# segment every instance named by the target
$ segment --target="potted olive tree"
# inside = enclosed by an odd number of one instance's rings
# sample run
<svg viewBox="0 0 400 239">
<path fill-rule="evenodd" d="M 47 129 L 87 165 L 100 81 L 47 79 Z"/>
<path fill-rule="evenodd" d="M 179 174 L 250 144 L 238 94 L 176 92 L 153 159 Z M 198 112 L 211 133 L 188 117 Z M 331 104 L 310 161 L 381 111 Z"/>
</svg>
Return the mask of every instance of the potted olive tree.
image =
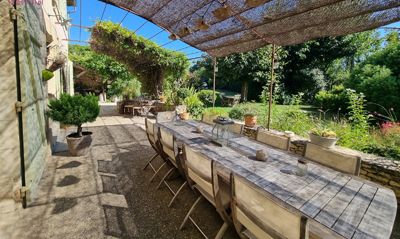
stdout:
<svg viewBox="0 0 400 239">
<path fill-rule="evenodd" d="M 98 102 L 98 98 L 94 95 L 90 95 L 86 96 L 78 95 L 71 96 L 67 94 L 63 94 L 59 99 L 50 100 L 49 105 L 49 109 L 48 114 L 50 118 L 63 124 L 68 125 L 73 125 L 77 127 L 77 131 L 71 134 L 66 137 L 70 154 L 74 156 L 79 156 L 86 155 L 90 147 L 92 139 L 91 136 L 92 132 L 82 132 L 82 124 L 89 122 L 93 122 L 97 117 L 99 113 L 100 109 Z"/>
<path fill-rule="evenodd" d="M 329 129 L 323 128 L 315 128 L 310 131 L 309 135 L 311 143 L 322 146 L 322 147 L 331 148 L 335 145 L 338 140 L 337 136 L 335 132 Z"/>
</svg>

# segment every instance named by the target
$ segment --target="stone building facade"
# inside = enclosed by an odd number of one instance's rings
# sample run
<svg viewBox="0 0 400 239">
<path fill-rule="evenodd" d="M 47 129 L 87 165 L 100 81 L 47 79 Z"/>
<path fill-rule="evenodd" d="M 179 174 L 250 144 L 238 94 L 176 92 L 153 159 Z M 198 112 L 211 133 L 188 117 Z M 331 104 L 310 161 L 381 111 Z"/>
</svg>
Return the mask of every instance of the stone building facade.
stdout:
<svg viewBox="0 0 400 239">
<path fill-rule="evenodd" d="M 56 27 L 54 22 L 46 25 L 45 17 L 44 2 L 52 4 L 57 2 L 65 5 L 65 15 L 66 13 L 66 0 L 33 1 L 33 0 L 16 1 L 16 10 L 12 0 L 0 0 L 0 103 L 0 213 L 14 210 L 21 205 L 20 201 L 25 194 L 28 204 L 35 196 L 37 186 L 45 166 L 46 161 L 51 153 L 49 142 L 49 122 L 45 114 L 48 101 L 48 89 L 55 88 L 51 84 L 58 85 L 61 81 L 56 72 L 53 82 L 46 82 L 42 80 L 42 70 L 48 68 L 48 38 L 49 26 Z M 64 68 L 69 69 L 68 64 L 63 64 L 54 71 Z M 73 89 L 72 74 L 68 89 Z M 25 178 L 26 185 L 22 188 L 22 178 Z"/>
</svg>

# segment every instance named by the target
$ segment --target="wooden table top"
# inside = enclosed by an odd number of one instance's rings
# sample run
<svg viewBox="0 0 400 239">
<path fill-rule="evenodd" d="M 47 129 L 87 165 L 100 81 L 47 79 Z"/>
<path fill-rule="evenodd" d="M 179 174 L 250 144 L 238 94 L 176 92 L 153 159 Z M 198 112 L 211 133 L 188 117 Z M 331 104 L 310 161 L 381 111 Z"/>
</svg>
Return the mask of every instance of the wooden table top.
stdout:
<svg viewBox="0 0 400 239">
<path fill-rule="evenodd" d="M 244 136 L 233 134 L 228 147 L 220 147 L 211 143 L 208 139 L 211 134 L 212 126 L 196 121 L 185 121 L 183 122 L 163 122 L 156 125 L 170 132 L 180 141 L 193 147 L 205 156 L 217 162 L 228 170 L 246 178 L 257 186 L 271 195 L 275 201 L 290 210 L 296 210 L 300 212 L 314 223 L 318 223 L 336 235 L 346 238 L 389 238 L 394 224 L 397 208 L 397 202 L 394 191 L 356 176 L 345 174 L 312 162 L 308 162 L 308 175 L 303 177 L 288 173 L 296 169 L 297 161 L 301 157 L 252 140 Z M 269 154 L 266 162 L 253 160 L 248 156 L 254 156 L 257 149 L 263 149 Z M 201 134 L 195 132 L 196 126 L 200 125 L 205 131 Z"/>
</svg>

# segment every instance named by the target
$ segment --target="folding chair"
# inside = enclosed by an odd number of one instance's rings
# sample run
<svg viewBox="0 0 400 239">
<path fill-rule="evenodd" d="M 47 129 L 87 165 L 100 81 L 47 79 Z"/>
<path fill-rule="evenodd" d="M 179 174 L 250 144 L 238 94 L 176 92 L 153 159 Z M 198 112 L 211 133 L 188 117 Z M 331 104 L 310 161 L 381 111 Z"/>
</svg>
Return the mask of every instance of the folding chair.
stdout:
<svg viewBox="0 0 400 239">
<path fill-rule="evenodd" d="M 202 114 L 202 118 L 201 120 L 202 122 L 210 125 L 214 125 L 214 124 L 213 120 L 217 118 L 219 116 L 215 115 L 212 115 Z"/>
<path fill-rule="evenodd" d="M 358 176 L 360 172 L 361 162 L 361 157 L 355 155 L 351 155 L 340 152 L 334 149 L 325 148 L 311 143 L 307 143 L 305 157 L 310 160 L 321 164 L 342 172 Z"/>
<path fill-rule="evenodd" d="M 307 218 L 296 212 L 288 210 L 275 202 L 263 191 L 246 179 L 232 173 L 231 179 L 232 193 L 232 214 L 233 222 L 237 231 L 241 238 L 257 239 L 276 238 L 301 239 L 309 238 L 308 231 Z"/>
<path fill-rule="evenodd" d="M 220 200 L 221 208 L 217 207 L 217 200 L 215 196 L 213 184 L 214 183 L 213 176 L 214 178 L 213 169 L 213 162 L 196 151 L 189 146 L 184 144 L 185 163 L 187 176 L 192 188 L 197 190 L 200 194 L 186 215 L 180 227 L 181 231 L 189 219 L 206 239 L 207 237 L 205 234 L 191 216 L 191 215 L 200 201 L 204 198 L 212 204 L 217 210 L 224 222 L 215 237 L 216 239 L 222 238 L 229 225 L 229 221 L 227 220 L 226 211 L 229 208 L 230 202 L 229 188 L 220 188 L 219 192 L 220 196 Z"/>
<path fill-rule="evenodd" d="M 163 154 L 162 154 L 165 159 L 169 161 L 172 165 L 171 169 L 162 177 L 162 179 L 156 188 L 159 189 L 163 183 L 169 190 L 173 195 L 173 197 L 170 201 L 168 205 L 169 208 L 173 203 L 179 194 L 187 184 L 187 183 L 186 179 L 181 185 L 176 192 L 175 192 L 167 182 L 167 178 L 175 171 L 181 167 L 179 162 L 180 158 L 178 158 L 178 148 L 176 144 L 176 141 L 173 135 L 169 132 L 161 128 L 159 128 L 159 135 L 160 139 L 161 147 Z"/>
<path fill-rule="evenodd" d="M 242 134 L 243 129 L 244 125 L 243 123 L 235 122 L 234 124 L 229 126 L 229 130 L 233 133 L 238 134 Z"/>
<path fill-rule="evenodd" d="M 278 148 L 283 150 L 288 151 L 289 148 L 290 138 L 286 136 L 282 133 L 281 134 L 277 132 L 268 131 L 264 129 L 259 128 L 257 132 L 256 140 L 265 144 Z"/>
<path fill-rule="evenodd" d="M 154 173 L 150 180 L 151 183 L 157 175 L 161 170 L 161 169 L 165 167 L 167 163 L 167 161 L 163 155 L 163 154 L 159 138 L 158 129 L 158 127 L 156 126 L 154 121 L 147 118 L 146 119 L 146 132 L 148 136 L 149 141 L 153 148 L 155 149 L 156 153 L 149 161 L 144 168 L 145 169 L 149 166 L 153 169 Z M 156 122 L 164 122 L 173 121 L 176 115 L 174 111 L 167 111 L 163 112 L 159 112 L 156 117 Z M 152 164 L 150 163 L 159 155 L 160 155 L 164 161 L 164 163 L 156 170 Z"/>
<path fill-rule="evenodd" d="M 148 118 L 145 119 L 146 132 L 149 142 L 152 147 L 156 152 L 150 159 L 146 164 L 144 168 L 142 169 L 145 170 L 149 166 L 154 172 L 153 176 L 151 177 L 150 182 L 151 182 L 160 171 L 166 164 L 166 162 L 164 159 L 164 163 L 156 169 L 154 165 L 152 163 L 153 160 L 157 158 L 157 156 L 161 156 L 159 144 L 158 146 L 158 136 L 155 129 L 156 128 L 155 123 L 155 121 Z"/>
</svg>

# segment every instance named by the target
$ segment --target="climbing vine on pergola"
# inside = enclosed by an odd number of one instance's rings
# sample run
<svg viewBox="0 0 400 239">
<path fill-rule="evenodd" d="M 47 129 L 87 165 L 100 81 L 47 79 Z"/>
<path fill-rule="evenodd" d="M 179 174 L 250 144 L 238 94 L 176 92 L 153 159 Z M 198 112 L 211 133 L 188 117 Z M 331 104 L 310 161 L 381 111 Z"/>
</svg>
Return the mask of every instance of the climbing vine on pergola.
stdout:
<svg viewBox="0 0 400 239">
<path fill-rule="evenodd" d="M 164 79 L 169 78 L 177 79 L 183 77 L 187 72 L 189 66 L 189 62 L 186 56 L 182 53 L 172 51 L 161 47 L 153 42 L 135 34 L 135 33 L 112 22 L 98 22 L 92 30 L 91 46 L 94 51 L 111 56 L 121 63 L 125 64 L 131 72 L 139 76 L 139 79 L 142 84 L 142 91 L 154 95 L 161 95 Z"/>
</svg>

